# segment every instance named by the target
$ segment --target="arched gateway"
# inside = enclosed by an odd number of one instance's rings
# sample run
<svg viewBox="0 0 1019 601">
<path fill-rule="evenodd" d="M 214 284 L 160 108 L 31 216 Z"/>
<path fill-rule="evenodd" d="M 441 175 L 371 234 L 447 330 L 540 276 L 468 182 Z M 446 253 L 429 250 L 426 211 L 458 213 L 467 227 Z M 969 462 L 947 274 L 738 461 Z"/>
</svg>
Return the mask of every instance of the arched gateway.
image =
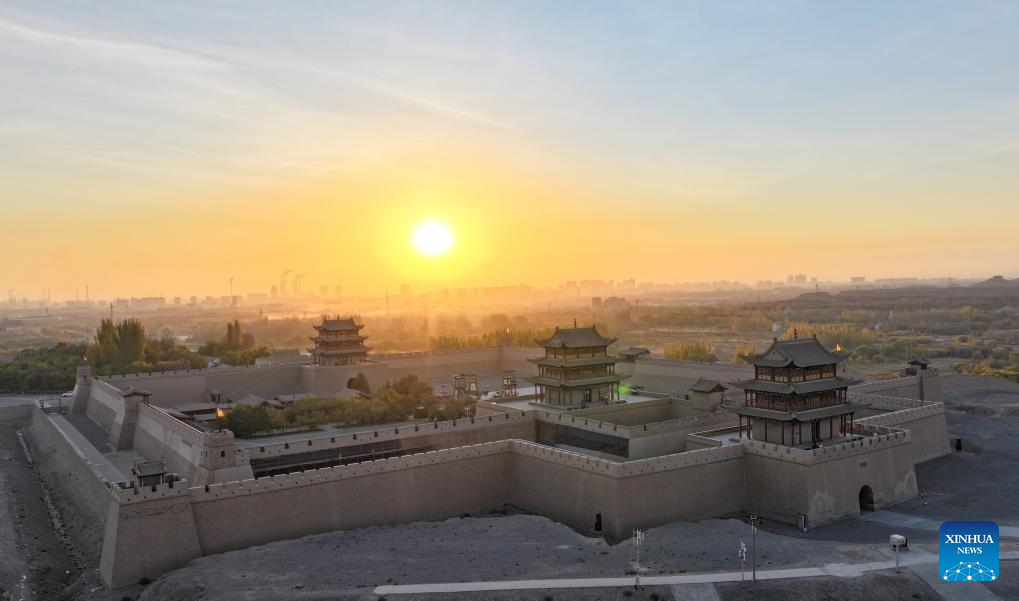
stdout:
<svg viewBox="0 0 1019 601">
<path fill-rule="evenodd" d="M 872 489 L 866 485 L 861 488 L 859 495 L 859 502 L 860 512 L 869 511 L 874 511 L 874 498 Z"/>
</svg>

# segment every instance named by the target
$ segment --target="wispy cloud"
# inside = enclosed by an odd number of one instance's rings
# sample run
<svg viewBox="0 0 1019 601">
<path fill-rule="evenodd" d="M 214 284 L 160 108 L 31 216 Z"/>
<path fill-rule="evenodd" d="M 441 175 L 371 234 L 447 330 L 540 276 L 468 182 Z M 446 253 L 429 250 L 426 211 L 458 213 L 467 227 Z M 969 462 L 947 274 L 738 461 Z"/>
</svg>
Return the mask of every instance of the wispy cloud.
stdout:
<svg viewBox="0 0 1019 601">
<path fill-rule="evenodd" d="M 378 154 L 380 145 L 407 133 L 393 123 L 393 114 L 377 100 L 394 101 L 407 116 L 406 124 L 421 123 L 415 115 L 426 114 L 447 122 L 518 133 L 519 126 L 457 104 L 384 75 L 341 68 L 315 57 L 202 41 L 96 29 L 28 14 L 0 15 L 0 48 L 9 56 L 45 60 L 61 68 L 45 75 L 47 89 L 84 99 L 70 104 L 52 103 L 37 110 L 39 114 L 0 125 L 0 136 L 31 136 L 22 124 L 31 121 L 46 126 L 45 140 L 57 157 L 99 167 L 171 177 L 259 185 L 280 177 L 319 177 Z M 350 101 L 359 98 L 359 110 L 351 112 Z M 81 70 L 84 61 L 94 66 Z M 187 149 L 180 153 L 166 148 Z"/>
<path fill-rule="evenodd" d="M 210 58 L 168 47 L 145 43 L 122 41 L 99 35 L 80 32 L 58 31 L 51 28 L 41 28 L 0 16 L 0 32 L 23 41 L 71 52 L 78 56 L 84 55 L 159 68 L 190 69 L 208 69 L 221 68 L 226 66 Z"/>
</svg>

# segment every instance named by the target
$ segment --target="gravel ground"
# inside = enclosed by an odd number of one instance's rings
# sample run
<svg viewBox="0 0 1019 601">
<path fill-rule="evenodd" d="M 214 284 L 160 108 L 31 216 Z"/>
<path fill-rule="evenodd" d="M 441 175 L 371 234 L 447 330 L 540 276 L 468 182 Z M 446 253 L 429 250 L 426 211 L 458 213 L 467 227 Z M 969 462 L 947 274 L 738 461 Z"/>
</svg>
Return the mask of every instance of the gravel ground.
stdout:
<svg viewBox="0 0 1019 601">
<path fill-rule="evenodd" d="M 502 517 L 467 518 L 323 534 L 197 559 L 184 569 L 171 573 L 147 588 L 142 598 L 154 600 L 227 599 L 271 599 L 282 590 L 294 590 L 294 599 L 327 593 L 353 595 L 384 584 L 604 576 L 625 576 L 630 568 L 632 548 L 628 542 L 611 546 L 601 539 L 584 537 L 573 530 L 541 516 L 519 514 Z M 738 569 L 737 551 L 740 540 L 751 541 L 750 529 L 738 520 L 711 520 L 695 523 L 676 523 L 649 530 L 641 553 L 646 575 Z M 757 552 L 760 568 L 809 566 L 822 562 L 853 562 L 886 559 L 875 547 L 798 540 L 759 531 L 757 539 Z"/>
<path fill-rule="evenodd" d="M 1012 600 L 1019 599 L 1019 561 L 1011 560 L 1013 561 L 1001 561 L 999 567 L 999 578 L 992 582 L 985 582 L 981 584 L 1004 600 Z"/>
<path fill-rule="evenodd" d="M 941 601 L 942 597 L 933 590 L 918 576 L 910 570 L 904 570 L 897 575 L 894 571 L 870 573 L 856 578 L 844 578 L 826 577 L 785 580 L 760 581 L 751 587 L 744 587 L 737 583 L 723 583 L 715 586 L 721 601 Z"/>
<path fill-rule="evenodd" d="M 963 450 L 919 465 L 916 469 L 920 490 L 928 495 L 896 507 L 897 511 L 939 520 L 967 519 L 988 519 L 1007 526 L 1019 526 L 1019 504 L 1015 501 L 1019 488 L 1019 410 L 1019 392 L 1008 388 L 946 391 L 946 418 L 951 438 L 962 437 Z"/>
<path fill-rule="evenodd" d="M 19 421 L 0 421 L 0 495 L 4 500 L 0 502 L 0 532 L 6 535 L 0 543 L 0 583 L 0 594 L 16 600 L 47 600 L 61 598 L 64 589 L 82 574 L 76 559 L 57 529 L 53 528 L 53 518 L 46 503 L 44 490 L 41 480 L 28 461 L 17 436 L 27 424 Z"/>
</svg>

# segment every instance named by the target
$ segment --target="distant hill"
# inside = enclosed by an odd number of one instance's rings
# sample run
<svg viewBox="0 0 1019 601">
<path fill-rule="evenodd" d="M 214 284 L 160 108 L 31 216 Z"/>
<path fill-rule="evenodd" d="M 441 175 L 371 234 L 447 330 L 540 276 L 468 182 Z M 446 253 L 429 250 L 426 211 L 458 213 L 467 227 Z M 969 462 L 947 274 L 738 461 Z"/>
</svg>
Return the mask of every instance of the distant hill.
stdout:
<svg viewBox="0 0 1019 601">
<path fill-rule="evenodd" d="M 1019 289 L 1019 278 L 1011 280 L 1007 279 L 1000 275 L 996 275 L 982 282 L 970 285 L 971 287 L 990 288 L 1005 288 L 1012 289 L 1014 288 Z"/>
</svg>

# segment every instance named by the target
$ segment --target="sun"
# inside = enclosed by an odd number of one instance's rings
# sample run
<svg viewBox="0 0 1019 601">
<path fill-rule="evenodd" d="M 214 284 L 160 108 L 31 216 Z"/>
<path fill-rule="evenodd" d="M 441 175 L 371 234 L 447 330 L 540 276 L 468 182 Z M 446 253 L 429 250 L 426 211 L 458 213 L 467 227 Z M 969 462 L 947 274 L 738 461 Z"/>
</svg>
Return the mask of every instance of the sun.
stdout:
<svg viewBox="0 0 1019 601">
<path fill-rule="evenodd" d="M 419 225 L 414 231 L 411 242 L 415 249 L 421 254 L 430 257 L 438 257 L 448 252 L 454 244 L 454 238 L 452 232 L 445 224 L 435 221 L 428 221 Z"/>
</svg>

